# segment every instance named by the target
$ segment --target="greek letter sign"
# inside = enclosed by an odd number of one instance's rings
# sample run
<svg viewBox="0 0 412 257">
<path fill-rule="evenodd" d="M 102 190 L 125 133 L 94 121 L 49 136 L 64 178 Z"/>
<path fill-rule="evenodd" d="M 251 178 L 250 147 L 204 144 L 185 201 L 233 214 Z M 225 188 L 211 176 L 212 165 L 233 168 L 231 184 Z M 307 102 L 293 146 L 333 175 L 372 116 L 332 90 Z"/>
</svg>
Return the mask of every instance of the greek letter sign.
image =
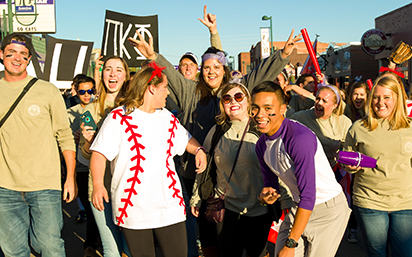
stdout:
<svg viewBox="0 0 412 257">
<path fill-rule="evenodd" d="M 158 20 L 157 15 L 151 16 L 134 16 L 118 13 L 112 11 L 106 10 L 106 15 L 105 19 L 102 43 L 101 51 L 103 56 L 107 57 L 110 56 L 118 56 L 123 58 L 127 62 L 130 67 L 140 67 L 142 61 L 147 59 L 141 54 L 139 50 L 131 46 L 127 39 L 130 37 L 134 38 L 138 38 L 137 31 L 148 41 L 150 37 L 153 37 L 153 43 L 155 52 L 159 52 L 158 41 Z"/>
</svg>

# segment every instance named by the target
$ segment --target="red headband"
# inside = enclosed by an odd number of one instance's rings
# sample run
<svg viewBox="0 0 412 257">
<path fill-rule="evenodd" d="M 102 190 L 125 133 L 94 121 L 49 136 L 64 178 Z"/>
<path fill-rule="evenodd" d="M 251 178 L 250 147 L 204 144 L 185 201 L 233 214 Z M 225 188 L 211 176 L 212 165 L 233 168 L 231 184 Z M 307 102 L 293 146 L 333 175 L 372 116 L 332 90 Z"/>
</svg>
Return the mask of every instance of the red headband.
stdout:
<svg viewBox="0 0 412 257">
<path fill-rule="evenodd" d="M 154 71 L 152 71 L 152 74 L 148 82 L 149 83 L 156 75 L 159 78 L 163 77 L 162 76 L 162 71 L 167 67 L 160 67 L 153 61 L 148 64 L 148 66 L 154 69 Z"/>
<path fill-rule="evenodd" d="M 392 69 L 385 67 L 381 67 L 379 71 L 379 73 L 386 71 L 389 71 L 397 75 L 402 78 L 406 77 L 405 76 L 404 74 L 394 69 Z M 401 69 L 400 70 L 401 72 Z"/>
</svg>

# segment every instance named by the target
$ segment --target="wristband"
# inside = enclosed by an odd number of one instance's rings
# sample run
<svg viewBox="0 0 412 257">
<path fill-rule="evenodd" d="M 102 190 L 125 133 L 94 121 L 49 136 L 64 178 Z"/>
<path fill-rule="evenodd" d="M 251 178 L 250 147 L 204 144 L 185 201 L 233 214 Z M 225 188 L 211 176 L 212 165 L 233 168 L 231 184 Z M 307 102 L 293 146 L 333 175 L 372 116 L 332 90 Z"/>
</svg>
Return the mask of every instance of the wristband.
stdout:
<svg viewBox="0 0 412 257">
<path fill-rule="evenodd" d="M 204 147 L 201 146 L 197 148 L 196 153 L 197 154 L 199 150 L 203 150 L 206 154 L 206 151 Z"/>
</svg>

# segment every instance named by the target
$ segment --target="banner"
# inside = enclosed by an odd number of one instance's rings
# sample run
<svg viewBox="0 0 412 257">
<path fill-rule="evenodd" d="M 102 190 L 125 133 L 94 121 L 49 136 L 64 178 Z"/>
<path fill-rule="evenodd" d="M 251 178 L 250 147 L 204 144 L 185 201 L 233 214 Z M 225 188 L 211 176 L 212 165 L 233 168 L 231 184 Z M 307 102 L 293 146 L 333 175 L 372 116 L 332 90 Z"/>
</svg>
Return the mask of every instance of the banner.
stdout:
<svg viewBox="0 0 412 257">
<path fill-rule="evenodd" d="M 74 76 L 81 73 L 86 75 L 89 66 L 93 42 L 87 42 L 57 39 L 49 36 L 46 48 L 46 56 L 43 79 L 52 83 L 57 87 L 61 89 L 71 87 L 72 80 Z M 42 78 L 39 75 L 38 78 Z"/>
<path fill-rule="evenodd" d="M 269 28 L 260 28 L 261 32 L 261 58 L 262 60 L 270 56 L 271 52 L 270 49 L 271 47 L 270 36 L 269 32 L 270 34 Z"/>
<path fill-rule="evenodd" d="M 147 59 L 136 48 L 132 47 L 127 39 L 130 37 L 137 39 L 136 29 L 148 42 L 150 37 L 153 37 L 154 52 L 159 52 L 158 23 L 158 19 L 157 15 L 151 16 L 133 16 L 106 10 L 106 15 L 104 23 L 104 27 L 102 43 L 102 55 L 106 57 L 113 56 L 118 56 L 123 58 L 130 67 L 140 67 L 142 62 Z"/>
</svg>

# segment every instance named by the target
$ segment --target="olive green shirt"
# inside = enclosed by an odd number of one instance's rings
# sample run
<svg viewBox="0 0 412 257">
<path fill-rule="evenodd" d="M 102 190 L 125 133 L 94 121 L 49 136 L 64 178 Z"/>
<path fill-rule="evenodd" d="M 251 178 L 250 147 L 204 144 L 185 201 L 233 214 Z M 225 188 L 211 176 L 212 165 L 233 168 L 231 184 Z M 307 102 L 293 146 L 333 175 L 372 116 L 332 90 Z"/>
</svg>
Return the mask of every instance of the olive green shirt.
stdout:
<svg viewBox="0 0 412 257">
<path fill-rule="evenodd" d="M 59 152 L 59 148 L 63 151 L 68 150 L 75 151 L 75 144 L 66 113 L 64 101 L 58 88 L 49 82 L 38 80 L 22 99 L 13 112 L 0 129 L 0 187 L 16 191 L 61 190 L 61 166 Z M 33 77 L 27 76 L 26 78 L 17 82 L 6 82 L 3 77 L 0 81 L 0 94 L 3 98 L 0 102 L 0 118 L 4 116 L 23 89 Z"/>
<path fill-rule="evenodd" d="M 385 211 L 395 211 L 408 209 L 412 209 L 412 127 L 396 130 L 390 130 L 388 121 L 382 120 L 378 120 L 379 124 L 375 130 L 370 131 L 359 121 L 355 122 L 348 132 L 344 147 L 344 151 L 358 151 L 377 160 L 377 166 L 374 168 L 364 168 L 356 172 L 348 171 L 354 173 L 353 204 L 359 207 Z"/>
</svg>

